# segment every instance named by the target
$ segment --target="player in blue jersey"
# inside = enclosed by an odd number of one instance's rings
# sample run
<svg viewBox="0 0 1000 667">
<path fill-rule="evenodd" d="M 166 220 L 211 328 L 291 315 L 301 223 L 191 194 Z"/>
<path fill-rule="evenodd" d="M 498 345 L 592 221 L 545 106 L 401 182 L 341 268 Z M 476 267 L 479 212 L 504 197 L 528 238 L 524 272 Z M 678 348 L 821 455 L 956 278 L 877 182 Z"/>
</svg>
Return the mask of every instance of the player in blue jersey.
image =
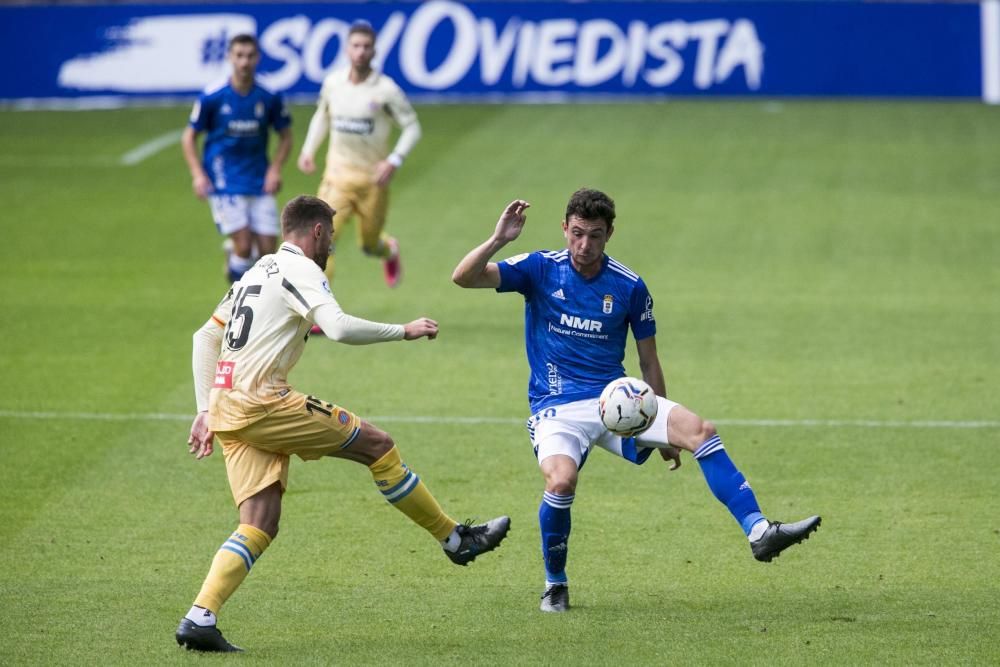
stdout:
<svg viewBox="0 0 1000 667">
<path fill-rule="evenodd" d="M 280 94 L 273 93 L 256 81 L 255 75 L 260 56 L 257 40 L 252 35 L 242 34 L 231 38 L 228 48 L 228 59 L 232 68 L 232 75 L 223 82 L 209 86 L 196 102 L 182 137 L 183 152 L 191 174 L 194 193 L 200 198 L 209 200 L 214 222 L 221 233 L 227 236 L 227 277 L 234 283 L 250 268 L 257 257 L 274 252 L 279 228 L 275 195 L 281 187 L 281 170 L 289 155 L 292 146 L 291 117 Z M 280 136 L 272 162 L 268 162 L 268 141 L 271 128 Z M 198 156 L 197 137 L 203 131 L 206 135 L 203 156 Z"/>
<path fill-rule="evenodd" d="M 540 609 L 557 613 L 570 608 L 566 567 L 571 512 L 580 470 L 595 445 L 637 464 L 643 464 L 655 448 L 674 471 L 680 464 L 680 448 L 693 453 L 712 492 L 729 510 L 748 536 L 754 558 L 768 562 L 788 547 L 807 538 L 821 524 L 818 515 L 790 524 L 768 521 L 761 512 L 749 483 L 732 463 L 714 426 L 682 405 L 666 399 L 665 382 L 656 347 L 652 299 L 643 280 L 629 268 L 604 253 L 614 229 L 615 203 L 602 192 L 583 188 L 571 196 L 562 225 L 566 249 L 519 254 L 497 263 L 489 261 L 499 250 L 519 237 L 526 220 L 527 201 L 515 200 L 504 209 L 490 238 L 467 254 L 453 272 L 453 281 L 462 287 L 522 293 L 525 301 L 525 339 L 530 370 L 528 431 L 545 483 L 539 514 L 546 583 Z M 629 328 L 635 338 L 642 377 L 658 394 L 658 414 L 652 426 L 636 438 L 622 438 L 609 432 L 600 419 L 596 402 L 607 383 L 625 375 L 623 363 Z"/>
</svg>

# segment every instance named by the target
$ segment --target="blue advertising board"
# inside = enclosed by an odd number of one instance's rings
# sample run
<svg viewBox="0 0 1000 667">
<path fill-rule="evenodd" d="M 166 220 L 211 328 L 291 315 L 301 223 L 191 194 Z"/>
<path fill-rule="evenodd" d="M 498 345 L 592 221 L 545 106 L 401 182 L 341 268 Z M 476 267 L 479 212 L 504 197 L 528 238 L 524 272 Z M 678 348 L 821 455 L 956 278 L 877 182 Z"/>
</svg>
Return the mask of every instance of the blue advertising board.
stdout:
<svg viewBox="0 0 1000 667">
<path fill-rule="evenodd" d="M 378 61 L 410 95 L 470 98 L 592 95 L 627 96 L 875 96 L 980 97 L 983 93 L 981 15 L 979 4 L 822 2 L 460 2 L 436 0 L 430 2 L 299 4 L 93 5 L 0 7 L 0 100 L 73 99 L 104 96 L 146 98 L 190 96 L 226 74 L 225 42 L 236 33 L 247 32 L 258 35 L 263 55 L 259 71 L 264 84 L 293 96 L 314 96 L 328 71 L 347 62 L 342 50 L 349 24 L 358 19 L 368 20 L 378 32 Z"/>
</svg>

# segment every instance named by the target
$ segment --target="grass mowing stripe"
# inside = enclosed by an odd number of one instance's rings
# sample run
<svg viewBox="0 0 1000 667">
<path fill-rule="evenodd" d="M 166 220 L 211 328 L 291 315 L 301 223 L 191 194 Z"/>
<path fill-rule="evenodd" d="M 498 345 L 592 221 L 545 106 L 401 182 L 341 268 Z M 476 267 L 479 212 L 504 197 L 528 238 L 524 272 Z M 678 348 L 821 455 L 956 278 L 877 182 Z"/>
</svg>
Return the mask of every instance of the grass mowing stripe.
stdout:
<svg viewBox="0 0 1000 667">
<path fill-rule="evenodd" d="M 120 163 L 126 166 L 133 166 L 140 163 L 164 149 L 177 143 L 180 139 L 183 131 L 178 129 L 169 131 L 154 138 L 142 144 L 122 155 Z"/>
<path fill-rule="evenodd" d="M 908 421 L 900 420 L 855 420 L 821 419 L 788 420 L 776 419 L 712 419 L 713 423 L 720 425 L 770 427 L 832 427 L 947 429 L 959 429 L 1000 428 L 1000 421 L 980 420 L 951 421 L 941 420 Z M 129 421 L 189 421 L 192 415 L 172 413 L 107 413 L 20 411 L 0 410 L 0 418 L 56 420 Z M 523 424 L 526 419 L 497 417 L 465 417 L 457 416 L 447 417 L 423 415 L 382 415 L 363 418 L 373 422 L 390 422 L 410 424 L 457 424 L 466 425 L 489 424 Z"/>
</svg>

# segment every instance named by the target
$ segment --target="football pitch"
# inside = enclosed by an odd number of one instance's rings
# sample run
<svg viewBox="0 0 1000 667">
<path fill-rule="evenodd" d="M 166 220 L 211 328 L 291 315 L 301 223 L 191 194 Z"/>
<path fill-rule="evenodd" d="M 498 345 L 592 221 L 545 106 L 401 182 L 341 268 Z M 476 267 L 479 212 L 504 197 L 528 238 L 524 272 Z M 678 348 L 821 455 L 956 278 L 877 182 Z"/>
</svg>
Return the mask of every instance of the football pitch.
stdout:
<svg viewBox="0 0 1000 667">
<path fill-rule="evenodd" d="M 334 292 L 346 312 L 377 321 L 404 322 L 425 314 L 441 323 L 438 340 L 351 347 L 314 337 L 290 379 L 297 388 L 344 405 L 391 432 L 407 462 L 456 519 L 512 516 L 512 532 L 499 550 L 462 569 L 450 564 L 434 541 L 381 499 L 364 467 L 343 461 L 293 462 L 280 535 L 221 614 L 219 626 L 253 664 L 787 664 L 998 664 L 1000 658 L 1000 117 L 994 108 L 964 103 L 672 102 L 648 105 L 418 106 L 425 136 L 393 183 L 389 228 L 401 241 L 405 276 L 398 290 L 385 288 L 379 263 L 361 255 L 350 231 L 340 245 Z M 0 112 L 0 201 L 3 205 L 0 433 L 0 664 L 185 664 L 226 659 L 185 654 L 172 639 L 217 549 L 237 524 L 220 452 L 196 464 L 185 452 L 193 401 L 190 373 L 191 336 L 225 292 L 220 243 L 204 203 L 194 198 L 178 146 L 143 148 L 184 126 L 186 107 L 82 112 Z M 486 239 L 505 203 L 519 197 L 532 202 L 523 236 L 502 255 L 563 246 L 559 223 L 570 192 L 584 184 L 615 197 L 619 220 L 607 252 L 642 275 L 656 300 L 657 341 L 671 397 L 714 421 L 769 517 L 789 521 L 821 513 L 820 531 L 770 564 L 755 562 L 739 527 L 710 494 L 693 459 L 671 474 L 657 458 L 638 468 L 601 452 L 592 455 L 577 487 L 569 565 L 573 610 L 558 616 L 538 612 L 543 576 L 536 518 L 542 485 L 524 427 L 527 375 L 520 296 L 452 286 L 450 272 L 466 251 Z M 318 184 L 288 164 L 280 204 Z M 295 108 L 295 154 L 312 110 Z M 625 368 L 639 374 L 632 343 Z"/>
</svg>

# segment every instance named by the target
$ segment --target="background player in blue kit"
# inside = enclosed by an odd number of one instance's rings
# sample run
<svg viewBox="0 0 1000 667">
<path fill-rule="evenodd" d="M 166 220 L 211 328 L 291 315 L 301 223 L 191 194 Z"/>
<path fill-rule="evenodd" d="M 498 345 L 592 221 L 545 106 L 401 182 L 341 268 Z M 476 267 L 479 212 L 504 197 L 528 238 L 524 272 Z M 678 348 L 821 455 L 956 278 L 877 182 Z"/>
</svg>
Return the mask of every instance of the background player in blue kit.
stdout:
<svg viewBox="0 0 1000 667">
<path fill-rule="evenodd" d="M 749 483 L 732 463 L 714 426 L 678 403 L 667 400 L 664 377 L 657 354 L 652 299 L 641 277 L 603 252 L 614 230 L 615 204 L 604 192 L 582 188 L 571 196 L 562 225 L 567 249 L 520 254 L 498 263 L 489 261 L 500 249 L 520 236 L 529 202 L 515 199 L 502 213 L 492 236 L 465 256 L 453 272 L 454 283 L 467 288 L 494 288 L 499 292 L 519 291 L 525 298 L 525 340 L 530 371 L 528 431 L 546 484 L 538 514 L 547 582 L 540 606 L 543 611 L 560 612 L 569 609 L 568 579 L 565 572 L 572 506 L 579 472 L 594 444 L 639 465 L 656 449 L 674 471 L 680 464 L 679 448 L 693 453 L 714 496 L 727 507 L 747 535 L 754 558 L 768 562 L 788 547 L 807 538 L 821 524 L 818 515 L 790 524 L 768 521 L 761 512 Z M 600 419 L 596 402 L 606 383 L 625 375 L 623 363 L 629 327 L 636 341 L 642 378 L 658 393 L 659 410 L 653 426 L 636 438 L 622 438 L 607 431 Z"/>
<path fill-rule="evenodd" d="M 183 152 L 192 177 L 192 187 L 197 197 L 209 200 L 213 218 L 220 232 L 228 237 L 227 275 L 231 283 L 237 281 L 252 265 L 256 257 L 274 252 L 279 229 L 277 205 L 274 196 L 281 186 L 281 170 L 290 153 L 292 144 L 291 117 L 281 96 L 264 88 L 254 77 L 260 54 L 256 38 L 242 33 L 232 38 L 228 46 L 228 59 L 233 70 L 230 78 L 206 88 L 195 104 L 182 137 Z M 268 162 L 268 141 L 271 127 L 279 134 L 279 140 L 272 162 Z M 206 132 L 203 158 L 198 156 L 197 134 Z"/>
</svg>

